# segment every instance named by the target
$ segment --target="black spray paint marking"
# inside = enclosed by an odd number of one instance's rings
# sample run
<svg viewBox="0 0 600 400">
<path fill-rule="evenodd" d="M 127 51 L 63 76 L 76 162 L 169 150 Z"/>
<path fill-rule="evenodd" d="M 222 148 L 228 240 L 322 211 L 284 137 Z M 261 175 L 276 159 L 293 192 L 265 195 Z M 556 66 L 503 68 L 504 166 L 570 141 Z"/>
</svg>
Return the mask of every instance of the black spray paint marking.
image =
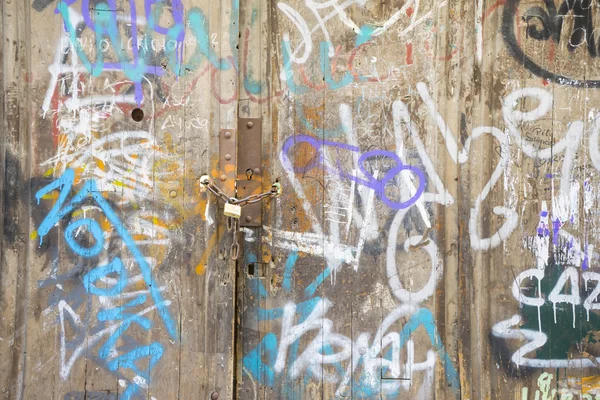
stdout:
<svg viewBox="0 0 600 400">
<path fill-rule="evenodd" d="M 55 1 L 53 0 L 34 0 L 32 4 L 32 6 L 36 11 L 40 12 L 42 11 L 52 3 Z"/>
<path fill-rule="evenodd" d="M 544 2 L 546 7 L 534 6 L 528 9 L 523 15 L 523 19 L 533 24 L 527 26 L 527 37 L 536 40 L 544 41 L 553 40 L 558 44 L 561 34 L 563 17 L 570 12 L 580 17 L 573 28 L 567 48 L 572 52 L 585 41 L 587 42 L 588 52 L 591 57 L 597 57 L 599 52 L 596 47 L 593 32 L 591 0 L 564 0 L 557 9 L 552 0 Z M 504 9 L 502 24 L 502 31 L 505 42 L 511 55 L 529 71 L 540 77 L 562 85 L 577 87 L 600 88 L 600 80 L 587 80 L 568 77 L 543 68 L 524 52 L 517 42 L 515 32 L 517 10 L 521 0 L 507 0 Z M 542 27 L 535 26 L 534 23 L 540 23 Z"/>
<path fill-rule="evenodd" d="M 94 391 L 96 392 L 88 391 L 74 391 L 68 393 L 64 395 L 64 400 L 117 400 L 117 394 L 109 391 Z"/>
</svg>

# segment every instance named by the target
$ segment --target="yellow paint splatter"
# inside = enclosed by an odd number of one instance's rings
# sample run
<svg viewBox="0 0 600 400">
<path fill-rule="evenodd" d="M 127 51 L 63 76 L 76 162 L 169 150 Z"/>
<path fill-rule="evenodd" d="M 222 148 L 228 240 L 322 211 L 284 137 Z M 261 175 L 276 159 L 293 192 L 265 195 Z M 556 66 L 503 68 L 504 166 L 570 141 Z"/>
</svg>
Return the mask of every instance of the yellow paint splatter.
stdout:
<svg viewBox="0 0 600 400">
<path fill-rule="evenodd" d="M 98 167 L 105 172 L 108 172 L 108 169 L 104 162 L 100 159 L 96 157 L 94 157 L 94 159 Z"/>
<path fill-rule="evenodd" d="M 587 377 L 582 377 L 582 393 L 585 394 L 593 390 L 596 391 L 600 388 L 600 376 L 591 376 Z"/>
<path fill-rule="evenodd" d="M 58 193 L 54 192 L 50 192 L 41 197 L 41 199 L 46 200 L 50 200 L 57 199 L 58 197 Z"/>
<path fill-rule="evenodd" d="M 205 273 L 205 265 L 201 264 L 198 264 L 196 267 L 196 274 L 201 275 Z"/>
<path fill-rule="evenodd" d="M 212 235 L 208 242 L 207 246 L 203 254 L 199 263 L 196 267 L 196 272 L 199 276 L 200 275 L 204 274 L 206 267 L 206 263 L 209 256 L 212 251 L 212 249 L 216 247 L 217 243 L 217 231 L 215 231 Z"/>
</svg>

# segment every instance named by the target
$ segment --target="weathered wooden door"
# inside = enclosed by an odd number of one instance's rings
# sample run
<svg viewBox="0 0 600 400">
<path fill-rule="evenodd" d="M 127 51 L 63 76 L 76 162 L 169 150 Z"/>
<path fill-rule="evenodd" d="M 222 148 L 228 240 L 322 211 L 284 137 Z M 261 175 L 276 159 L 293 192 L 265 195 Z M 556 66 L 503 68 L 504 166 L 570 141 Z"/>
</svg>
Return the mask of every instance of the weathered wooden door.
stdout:
<svg viewBox="0 0 600 400">
<path fill-rule="evenodd" d="M 345 1 L 282 0 L 275 2 L 245 1 L 240 15 L 241 53 L 239 116 L 262 117 L 264 164 L 272 179 L 280 177 L 284 196 L 265 205 L 262 230 L 246 230 L 245 259 L 238 276 L 237 384 L 239 398 L 297 399 L 338 398 L 592 399 L 600 397 L 598 287 L 598 197 L 600 80 L 599 45 L 600 2 L 587 0 L 461 0 Z"/>
<path fill-rule="evenodd" d="M 0 391 L 6 399 L 432 399 L 596 399 L 600 397 L 598 229 L 600 104 L 599 1 L 587 0 L 215 0 L 2 0 L 0 28 L 2 71 L 0 166 Z M 268 192 L 276 180 L 284 193 L 244 207 L 238 224 L 224 217 L 224 203 L 201 183 L 204 174 L 230 198 Z M 231 257 L 239 242 L 239 258 Z"/>
<path fill-rule="evenodd" d="M 217 211 L 217 202 L 202 192 L 197 179 L 204 173 L 218 173 L 219 130 L 237 127 L 238 3 L 234 1 L 76 0 L 3 0 L 2 5 L 2 150 L 0 154 L 2 198 L 0 365 L 0 387 L 6 399 L 200 399 L 233 397 L 234 267 L 224 253 L 229 236 L 223 238 L 224 220 Z"/>
</svg>

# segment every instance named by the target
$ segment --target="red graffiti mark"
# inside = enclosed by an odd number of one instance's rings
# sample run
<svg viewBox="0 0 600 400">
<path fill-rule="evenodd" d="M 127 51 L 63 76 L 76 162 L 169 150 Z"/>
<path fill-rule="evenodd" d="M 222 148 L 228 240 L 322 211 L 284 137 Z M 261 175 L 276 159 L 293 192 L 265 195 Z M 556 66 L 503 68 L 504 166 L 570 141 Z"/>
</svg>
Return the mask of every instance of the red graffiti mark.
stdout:
<svg viewBox="0 0 600 400">
<path fill-rule="evenodd" d="M 268 102 L 273 98 L 274 98 L 278 97 L 282 95 L 284 91 L 282 90 L 278 90 L 273 96 L 269 96 L 260 99 L 255 96 L 252 94 L 246 91 L 247 94 L 250 100 L 251 101 L 255 103 L 262 104 Z"/>
<path fill-rule="evenodd" d="M 433 57 L 433 55 L 432 54 L 430 58 L 438 61 L 448 61 L 452 59 L 458 53 L 460 49 L 457 46 L 451 45 L 454 49 L 452 52 L 443 56 Z M 431 49 L 431 47 L 428 40 L 427 39 L 424 43 L 425 50 L 429 53 Z"/>
<path fill-rule="evenodd" d="M 303 64 L 298 67 L 298 68 L 304 84 L 314 90 L 322 90 L 326 88 L 328 84 L 324 83 L 317 85 L 310 81 L 310 80 L 306 74 Z M 333 56 L 331 64 L 331 76 L 333 76 L 337 70 L 337 60 L 339 53 L 341 49 L 341 45 L 338 45 Z"/>
<path fill-rule="evenodd" d="M 223 99 L 220 92 L 218 86 L 217 88 L 216 84 L 221 82 L 217 79 L 216 75 L 219 70 L 215 67 L 211 65 L 211 91 L 220 104 L 230 104 L 238 98 L 237 91 L 237 68 L 235 68 L 234 60 L 232 56 L 229 56 L 225 59 L 229 60 L 233 68 L 236 73 L 236 79 L 234 79 L 234 94 L 228 99 Z"/>
<path fill-rule="evenodd" d="M 314 90 L 322 90 L 328 86 L 324 83 L 319 85 L 316 85 L 312 83 L 306 74 L 305 70 L 303 65 L 300 65 L 298 68 L 304 84 Z"/>
<path fill-rule="evenodd" d="M 61 96 L 60 93 L 61 83 L 64 79 L 64 76 L 68 73 L 60 73 L 58 77 L 51 101 L 52 123 L 52 136 L 54 148 L 56 149 L 58 148 L 60 136 L 58 112 L 61 100 L 67 99 L 67 96 Z M 78 82 L 85 83 L 84 77 L 81 73 L 78 76 Z M 76 86 L 76 90 L 79 90 L 78 83 Z"/>
<path fill-rule="evenodd" d="M 551 64 L 552 63 L 555 61 L 556 51 L 556 46 L 554 41 L 550 39 L 549 44 L 548 60 Z"/>
<path fill-rule="evenodd" d="M 412 43 L 406 43 L 406 64 L 408 65 L 412 65 L 413 63 L 413 48 Z"/>
<path fill-rule="evenodd" d="M 179 109 L 179 108 L 183 107 L 184 101 L 182 100 L 188 98 L 196 87 L 198 82 L 203 75 L 209 70 L 211 64 L 207 64 L 203 70 L 195 77 L 190 86 L 183 94 L 181 103 L 174 106 L 168 108 L 164 108 L 156 113 L 155 116 L 157 118 L 163 114 L 170 111 Z M 170 93 L 169 87 L 167 85 L 164 93 Z"/>
<path fill-rule="evenodd" d="M 348 68 L 353 77 L 354 77 L 355 81 L 359 81 L 361 77 L 354 69 L 354 60 L 357 54 L 361 49 L 366 47 L 369 45 L 373 44 L 372 40 L 364 43 L 359 46 L 354 48 L 349 58 L 348 64 Z M 387 75 L 383 77 L 369 77 L 361 76 L 369 82 L 381 82 L 382 80 L 386 80 L 390 77 L 391 73 L 388 71 Z"/>
<path fill-rule="evenodd" d="M 498 0 L 497 2 L 493 4 L 487 9 L 482 17 L 482 25 L 483 23 L 488 18 L 489 18 L 492 13 L 498 8 L 501 6 L 505 5 L 505 0 Z"/>
</svg>

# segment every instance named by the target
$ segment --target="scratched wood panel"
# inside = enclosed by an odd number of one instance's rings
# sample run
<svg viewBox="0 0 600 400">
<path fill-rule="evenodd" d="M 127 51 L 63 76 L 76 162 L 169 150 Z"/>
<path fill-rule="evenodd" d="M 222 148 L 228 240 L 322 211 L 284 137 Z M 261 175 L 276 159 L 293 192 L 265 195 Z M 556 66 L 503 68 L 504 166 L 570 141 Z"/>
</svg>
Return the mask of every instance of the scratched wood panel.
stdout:
<svg viewBox="0 0 600 400">
<path fill-rule="evenodd" d="M 294 138 L 297 134 L 317 132 L 318 141 L 324 140 L 323 132 L 327 129 L 326 94 L 321 90 L 315 90 L 302 97 L 292 95 L 289 99 L 278 105 L 279 113 L 273 135 L 279 162 L 273 162 L 274 175 L 282 177 L 282 186 L 290 189 L 284 191 L 284 197 L 276 203 L 272 223 L 277 229 L 273 234 L 273 254 L 275 262 L 273 293 L 277 295 L 268 298 L 266 304 L 269 310 L 282 310 L 282 315 L 269 323 L 268 331 L 276 340 L 271 342 L 279 347 L 273 370 L 272 382 L 263 381 L 271 386 L 266 398 L 284 397 L 294 399 L 327 397 L 326 370 L 318 367 L 305 371 L 303 367 L 295 369 L 290 360 L 299 360 L 304 348 L 318 342 L 323 333 L 319 328 L 323 325 L 320 320 L 304 336 L 293 341 L 292 337 L 279 333 L 284 319 L 301 323 L 310 319 L 314 309 L 326 308 L 321 280 L 329 278 L 327 271 L 325 233 L 328 229 L 326 219 L 324 162 L 314 147 Z M 277 43 L 286 43 L 285 31 L 290 33 L 287 43 L 278 52 L 278 75 L 285 74 L 284 92 L 291 85 L 301 91 L 304 85 L 323 85 L 324 75 L 313 52 L 300 74 L 291 60 L 281 63 L 292 52 L 296 51 L 302 40 L 287 18 L 282 15 L 282 5 L 278 5 L 277 16 Z M 294 168 L 305 169 L 305 173 L 295 174 Z M 307 232 L 307 240 L 304 244 L 301 232 Z M 299 363 L 309 362 L 310 356 Z M 299 245 L 303 247 L 303 251 L 297 251 Z M 285 354 L 281 349 L 283 344 L 286 348 Z M 295 3 L 292 7 L 298 7 L 301 3 Z M 301 150 L 296 153 L 292 148 Z M 287 152 L 282 148 L 290 148 Z"/>
<path fill-rule="evenodd" d="M 600 68 L 598 29 L 600 6 L 591 0 L 307 1 L 107 0 L 103 1 L 5 0 L 1 6 L 2 72 L 0 171 L 0 282 L 0 388 L 7 399 L 171 399 L 440 398 L 593 399 L 600 395 L 597 298 L 600 276 L 597 271 Z M 237 130 L 237 117 L 262 118 L 262 190 L 279 176 L 285 194 L 263 202 L 263 226 L 241 230 L 242 258 L 235 262 L 228 257 L 233 235 L 227 231 L 221 203 L 197 185 L 204 173 L 234 194 L 233 172 L 220 181 L 219 138 L 222 129 Z"/>
<path fill-rule="evenodd" d="M 515 139 L 511 152 L 511 168 L 518 184 L 518 201 L 522 204 L 519 219 L 519 233 L 526 243 L 506 241 L 506 253 L 512 255 L 506 264 L 511 267 L 511 278 L 531 297 L 542 297 L 539 307 L 507 295 L 508 310 L 492 309 L 493 325 L 492 350 L 501 368 L 514 378 L 516 385 L 506 391 L 517 397 L 530 398 L 537 392 L 551 392 L 550 387 L 565 396 L 570 394 L 577 398 L 593 398 L 596 372 L 581 367 L 594 365 L 588 357 L 596 352 L 589 339 L 593 339 L 594 313 L 588 319 L 584 301 L 590 294 L 595 281 L 586 282 L 595 257 L 587 245 L 594 245 L 583 229 L 591 215 L 585 205 L 585 187 L 595 180 L 595 171 L 580 174 L 581 169 L 593 159 L 594 149 L 585 147 L 585 138 L 591 130 L 584 128 L 599 95 L 589 95 L 589 89 L 579 89 L 547 75 L 541 77 L 538 69 L 566 73 L 565 64 L 571 65 L 567 76 L 576 79 L 585 79 L 585 66 L 597 63 L 589 55 L 585 45 L 572 52 L 568 48 L 574 23 L 586 13 L 581 10 L 566 14 L 560 39 L 542 40 L 534 31 L 546 11 L 552 13 L 552 6 L 541 7 L 537 2 L 514 3 L 514 9 L 505 6 L 503 18 L 515 19 L 516 33 L 511 40 L 522 51 L 516 60 L 508 58 L 499 69 L 505 77 L 503 98 L 507 100 L 502 112 L 510 136 Z M 521 332 L 535 332 L 547 338 L 534 351 L 515 359 L 516 351 L 525 341 L 510 341 L 503 320 L 515 324 Z M 510 14 L 515 12 L 528 17 L 522 22 Z M 558 293 L 578 296 L 565 298 L 556 303 Z M 573 276 L 566 285 L 559 280 L 561 276 Z M 510 112 L 513 106 L 530 118 Z M 540 277 L 530 280 L 521 278 L 529 273 Z M 505 45 L 511 32 L 504 26 Z M 512 356 L 513 362 L 499 362 L 498 358 L 505 360 Z M 513 147 L 518 152 L 513 165 Z M 548 26 L 549 32 L 556 33 L 556 27 Z M 572 149 L 571 153 L 562 146 L 567 143 Z M 510 120 L 516 120 L 515 127 L 511 127 Z M 577 138 L 577 132 L 582 133 L 584 138 Z M 514 94 L 522 95 L 511 99 Z"/>
<path fill-rule="evenodd" d="M 272 328 L 267 335 L 271 348 L 263 348 L 263 355 L 250 354 L 263 370 L 253 378 L 273 390 L 259 393 L 268 398 L 298 398 L 289 387 L 323 385 L 323 398 L 338 397 L 366 398 L 395 397 L 407 387 L 411 396 L 425 396 L 433 391 L 433 373 L 424 377 L 412 370 L 414 351 L 431 343 L 443 355 L 430 309 L 423 309 L 410 318 L 421 300 L 411 301 L 412 292 L 428 284 L 430 274 L 436 279 L 435 256 L 431 242 L 418 240 L 415 233 L 426 234 L 425 223 L 410 221 L 402 225 L 403 212 L 397 219 L 394 230 L 399 248 L 413 235 L 399 255 L 394 261 L 416 266 L 413 271 L 400 269 L 394 288 L 396 293 L 408 293 L 404 297 L 405 307 L 398 308 L 398 301 L 388 286 L 387 262 L 388 236 L 394 215 L 388 206 L 381 204 L 381 194 L 366 186 L 362 173 L 354 181 L 349 177 L 360 168 L 358 157 L 369 150 L 394 151 L 400 146 L 395 138 L 392 103 L 404 93 L 411 94 L 411 88 L 402 79 L 419 82 L 406 70 L 391 72 L 400 75 L 382 83 L 377 71 L 371 70 L 373 56 L 393 65 L 394 60 L 412 58 L 406 51 L 398 51 L 399 41 L 370 43 L 369 51 L 352 51 L 352 44 L 360 46 L 362 38 L 349 41 L 341 32 L 348 29 L 335 15 L 327 18 L 329 38 L 318 26 L 310 40 L 312 48 L 306 60 L 278 61 L 289 69 L 286 77 L 289 95 L 280 100 L 286 112 L 291 108 L 301 111 L 292 131 L 280 116 L 277 121 L 283 128 L 277 139 L 286 157 L 290 157 L 284 143 L 291 135 L 307 144 L 292 153 L 292 157 L 308 159 L 300 167 L 313 161 L 309 171 L 296 172 L 301 182 L 312 175 L 318 165 L 323 169 L 323 198 L 308 192 L 306 201 L 313 208 L 322 202 L 322 225 L 293 226 L 287 237 L 298 236 L 296 248 L 305 247 L 309 234 L 316 234 L 323 246 L 327 278 L 318 282 L 318 295 L 327 301 L 327 309 L 314 314 L 314 327 L 310 329 L 310 346 L 305 344 L 307 338 L 300 337 L 294 345 L 294 354 L 289 353 L 288 344 L 276 346 L 283 340 L 294 340 L 285 337 L 291 324 L 303 332 L 307 327 L 297 327 L 305 317 L 282 318 L 280 337 Z M 285 296 L 269 300 L 272 305 L 300 307 L 298 296 L 306 295 L 306 282 L 313 282 L 314 271 L 296 261 L 292 279 L 304 283 Z M 361 25 L 389 10 L 387 5 L 347 11 Z M 376 330 L 385 325 L 379 335 L 384 336 L 390 330 L 407 328 L 400 342 L 405 344 L 401 352 L 390 343 L 384 348 Z M 403 370 L 388 366 L 382 370 L 379 354 L 390 349 L 402 358 Z M 379 163 L 365 165 L 366 173 L 376 173 L 372 168 L 381 168 L 382 175 L 395 166 L 390 160 L 374 159 Z M 303 4 L 288 5 L 315 24 L 308 8 Z M 276 260 L 274 275 L 286 279 L 283 260 Z M 294 40 L 298 35 L 297 30 L 282 23 L 280 30 Z M 419 19 L 436 7 L 426 3 L 417 13 Z M 346 222 L 335 217 L 349 205 L 358 209 L 346 211 Z M 356 364 L 365 354 L 373 358 L 369 366 Z M 413 196 L 410 192 L 400 195 L 392 190 L 391 196 L 399 196 L 405 203 Z M 447 390 L 446 376 L 439 378 L 442 394 Z M 285 6 L 279 5 L 289 19 L 295 13 Z M 314 251 L 309 248 L 297 252 L 300 261 L 309 252 Z M 427 250 L 411 252 L 410 245 L 425 246 Z M 426 300 L 435 292 L 427 287 L 423 295 Z M 362 255 L 357 248 L 361 242 L 366 247 Z M 320 354 L 334 361 L 320 362 Z M 435 300 L 426 303 L 435 312 Z M 320 98 L 319 91 L 323 92 L 323 103 L 315 102 Z M 300 197 L 299 190 L 293 187 L 295 197 Z M 288 254 L 295 249 L 286 243 Z M 444 355 L 439 365 L 448 364 Z M 411 217 L 416 220 L 420 215 L 415 211 Z M 381 154 L 374 153 L 372 158 L 383 158 Z M 405 285 L 406 292 L 401 292 L 399 285 Z M 435 355 L 429 355 L 429 363 L 433 362 Z M 432 62 L 418 58 L 420 63 Z M 418 178 L 411 183 L 420 185 Z M 334 51 L 329 56 L 329 45 Z M 365 33 L 367 43 L 370 33 Z"/>
<path fill-rule="evenodd" d="M 105 399 L 140 398 L 233 398 L 233 265 L 217 247 L 217 203 L 199 189 L 198 178 L 205 173 L 218 178 L 218 130 L 236 127 L 237 3 L 194 1 L 164 3 L 148 1 L 73 2 L 36 0 L 32 2 L 2 2 L 3 71 L 2 210 L 2 321 L 2 391 L 7 398 Z"/>
<path fill-rule="evenodd" d="M 465 242 L 461 238 L 461 205 L 465 204 L 464 193 L 465 186 L 461 184 L 461 154 L 465 152 L 465 144 L 466 128 L 460 114 L 462 106 L 468 107 L 461 98 L 463 94 L 455 76 L 463 71 L 468 75 L 469 69 L 463 66 L 474 53 L 467 40 L 473 22 L 474 2 L 450 2 L 449 4 L 439 3 L 435 15 L 436 27 L 440 33 L 436 36 L 435 49 L 431 56 L 435 64 L 433 70 L 426 79 L 427 89 L 423 86 L 414 100 L 425 109 L 420 113 L 416 112 L 411 114 L 416 122 L 423 119 L 422 132 L 426 134 L 425 148 L 423 152 L 434 160 L 434 166 L 428 174 L 430 179 L 439 176 L 439 184 L 433 186 L 438 194 L 438 214 L 433 216 L 431 224 L 435 229 L 434 241 L 437 245 L 441 261 L 441 268 L 443 276 L 438 284 L 437 307 L 435 314 L 435 324 L 446 353 L 446 358 L 436 370 L 436 382 L 443 377 L 447 379 L 446 384 L 435 383 L 435 397 L 446 398 L 463 396 L 465 382 L 471 382 L 473 374 L 458 367 L 463 349 L 470 347 L 464 341 L 465 336 L 460 330 L 461 315 L 467 307 L 460 299 L 465 299 L 465 294 L 461 290 L 459 278 L 466 275 L 460 271 L 466 264 L 462 263 L 461 249 Z M 440 115 L 453 136 L 446 136 L 444 126 L 440 126 Z M 460 374 L 460 385 L 456 383 L 457 378 L 456 374 Z M 460 24 L 455 20 L 460 15 Z"/>
<path fill-rule="evenodd" d="M 511 161 L 507 165 L 504 173 L 510 180 L 503 181 L 505 191 L 522 205 L 517 208 L 520 214 L 533 216 L 532 221 L 519 215 L 517 225 L 503 254 L 496 252 L 495 257 L 497 262 L 490 265 L 490 268 L 497 264 L 504 265 L 503 269 L 490 272 L 490 299 L 503 307 L 491 307 L 488 326 L 519 313 L 519 303 L 498 282 L 513 282 L 521 271 L 530 268 L 533 263 L 530 252 L 516 240 L 526 237 L 535 231 L 541 206 L 534 191 L 531 195 L 528 186 L 533 179 L 530 172 L 531 168 L 525 156 L 511 145 L 503 147 L 499 142 L 500 150 L 495 152 L 501 161 Z M 487 33 L 495 35 L 496 43 L 494 47 L 490 70 L 494 71 L 494 77 L 488 88 L 499 90 L 495 106 L 487 107 L 493 116 L 490 126 L 502 128 L 506 126 L 505 116 L 501 102 L 513 91 L 525 86 L 530 73 L 520 68 L 512 69 L 513 61 L 510 57 L 503 57 L 507 53 L 502 39 L 502 10 L 495 10 L 488 14 L 489 22 L 486 26 Z M 501 393 L 520 398 L 522 386 L 529 386 L 527 380 L 529 371 L 515 366 L 510 360 L 513 353 L 519 347 L 509 341 L 503 342 L 490 335 L 491 368 L 488 367 L 493 384 L 487 391 L 497 395 Z M 518 377 L 524 377 L 525 381 L 517 380 L 510 386 L 505 378 L 506 370 Z M 489 204 L 498 204 L 503 199 L 497 194 L 493 194 Z M 478 393 L 487 387 L 479 383 Z M 510 142 L 509 132 L 505 129 L 506 139 Z M 491 98 L 494 94 L 490 93 L 486 96 Z M 524 103 L 518 106 L 525 108 Z M 535 84 L 540 85 L 538 80 Z"/>
<path fill-rule="evenodd" d="M 598 70 L 593 41 L 585 33 L 597 19 L 596 6 L 589 2 L 538 1 L 406 2 L 401 4 L 339 3 L 318 4 L 290 2 L 279 4 L 274 46 L 281 48 L 277 66 L 292 66 L 284 74 L 283 97 L 271 92 L 279 109 L 322 107 L 314 103 L 319 91 L 325 92 L 323 107 L 299 118 L 292 129 L 274 114 L 272 121 L 288 130 L 277 132 L 278 143 L 300 133 L 313 146 L 332 147 L 322 159 L 324 198 L 309 193 L 308 203 L 323 203 L 322 244 L 331 246 L 325 252 L 325 265 L 342 258 L 347 245 L 355 252 L 360 231 L 338 236 L 328 213 L 346 200 L 364 213 L 362 200 L 338 193 L 354 176 L 351 144 L 360 154 L 376 148 L 400 153 L 400 142 L 376 136 L 393 116 L 389 106 L 370 105 L 378 119 L 356 143 L 344 132 L 334 132 L 342 124 L 353 132 L 362 128 L 365 97 L 388 97 L 408 103 L 403 116 L 416 133 L 405 138 L 403 161 L 422 169 L 426 180 L 425 211 L 431 222 L 430 243 L 440 252 L 442 278 L 434 284 L 435 296 L 427 301 L 417 300 L 416 292 L 426 284 L 428 256 L 395 250 L 400 281 L 409 294 L 406 304 L 420 306 L 419 322 L 430 316 L 436 379 L 425 381 L 422 362 L 405 360 L 401 348 L 395 365 L 416 367 L 408 392 L 394 393 L 392 376 L 402 373 L 381 369 L 385 354 L 372 355 L 368 345 L 362 355 L 357 341 L 362 333 L 374 334 L 400 304 L 385 269 L 391 260 L 384 242 L 393 226 L 391 207 L 381 204 L 381 193 L 375 196 L 375 220 L 361 224 L 382 228 L 386 233 L 367 240 L 354 272 L 352 262 L 343 261 L 332 280 L 321 283 L 319 294 L 332 304 L 314 325 L 324 338 L 305 346 L 306 337 L 284 338 L 290 327 L 312 334 L 298 319 L 282 320 L 258 364 L 269 373 L 254 377 L 264 388 L 258 397 L 293 398 L 286 390 L 300 381 L 307 387 L 321 376 L 324 397 L 408 397 L 521 398 L 557 395 L 593 398 L 596 375 L 588 367 L 595 362 L 593 297 L 584 305 L 596 285 L 592 271 L 596 194 L 595 146 L 595 77 Z M 398 77 L 371 83 L 359 66 L 365 66 L 371 75 L 381 63 L 400 61 L 414 67 L 400 69 Z M 425 233 L 416 205 L 411 207 L 395 241 Z M 428 356 L 426 332 L 415 331 L 412 354 L 420 361 Z M 377 382 L 360 379 L 369 357 L 383 378 Z M 392 19 L 393 35 L 378 34 L 377 28 L 399 8 L 401 17 Z M 378 298 L 379 303 L 366 318 L 356 312 L 366 303 L 361 296 Z M 268 300 L 279 307 L 300 304 L 296 294 Z M 302 43 L 294 57 L 285 53 L 286 34 Z M 281 340 L 297 340 L 298 355 L 291 356 Z M 293 233 L 304 233 L 304 246 L 316 226 L 293 228 Z M 396 326 L 385 326 L 396 333 L 412 324 L 408 317 Z M 350 104 L 351 115 L 344 120 L 339 111 L 341 104 Z M 339 389 L 345 378 L 353 382 L 349 394 Z M 285 276 L 284 265 L 275 265 L 274 278 Z M 528 342 L 543 337 L 547 344 L 524 347 Z M 292 277 L 301 280 L 311 276 L 307 268 Z M 398 49 L 412 43 L 412 56 Z M 380 15 L 381 19 L 369 26 L 368 16 Z M 560 29 L 555 13 L 566 15 Z M 298 148 L 295 157 L 306 157 L 308 151 Z M 539 318 L 533 302 L 542 302 Z M 386 310 L 385 303 L 390 297 L 392 306 Z M 345 358 L 348 347 L 353 359 Z"/>
<path fill-rule="evenodd" d="M 0 326 L 0 334 L 2 338 L 1 354 L 3 360 L 1 382 L 5 395 L 15 398 L 22 395 L 22 386 L 19 382 L 20 372 L 25 366 L 25 353 L 27 345 L 24 329 L 27 323 L 27 304 L 18 300 L 26 297 L 29 287 L 27 281 L 30 261 L 27 249 L 29 203 L 21 199 L 28 196 L 27 187 L 28 174 L 26 160 L 29 138 L 28 133 L 28 121 L 29 105 L 27 93 L 29 84 L 24 81 L 29 61 L 26 48 L 28 42 L 26 24 L 28 12 L 22 3 L 4 3 L 0 6 L 3 14 L 0 30 L 3 38 L 1 47 L 2 71 L 2 98 L 1 102 L 2 132 L 2 142 L 0 146 L 0 177 L 2 215 L 0 219 L 1 225 L 0 256 L 2 288 L 0 294 L 0 304 L 3 310 Z"/>
<path fill-rule="evenodd" d="M 237 398 L 262 398 L 265 388 L 257 383 L 266 377 L 267 371 L 261 368 L 253 354 L 262 352 L 269 339 L 261 337 L 269 322 L 262 317 L 261 310 L 267 310 L 265 303 L 266 298 L 272 291 L 274 284 L 271 278 L 275 276 L 272 269 L 275 264 L 271 259 L 272 255 L 268 241 L 270 234 L 263 228 L 270 225 L 271 201 L 267 200 L 267 204 L 257 206 L 262 210 L 260 227 L 244 227 L 241 237 L 243 241 L 243 254 L 237 268 L 236 302 L 237 306 L 236 323 L 236 371 L 235 378 Z M 253 141 L 259 138 L 248 137 L 250 130 L 241 120 L 238 125 L 240 145 L 237 156 L 244 157 L 243 152 L 250 146 L 260 146 L 263 151 L 253 167 L 259 169 L 258 173 L 253 173 L 250 180 L 259 180 L 261 192 L 269 189 L 270 183 L 273 179 L 270 168 L 272 152 L 270 93 L 269 87 L 271 80 L 266 77 L 269 72 L 268 52 L 271 26 L 269 17 L 270 5 L 266 0 L 244 1 L 240 6 L 240 66 L 238 72 L 238 110 L 240 118 L 263 118 L 251 130 L 260 129 L 262 137 L 258 143 Z M 242 187 L 248 178 L 243 167 L 238 164 L 238 179 Z"/>
</svg>

